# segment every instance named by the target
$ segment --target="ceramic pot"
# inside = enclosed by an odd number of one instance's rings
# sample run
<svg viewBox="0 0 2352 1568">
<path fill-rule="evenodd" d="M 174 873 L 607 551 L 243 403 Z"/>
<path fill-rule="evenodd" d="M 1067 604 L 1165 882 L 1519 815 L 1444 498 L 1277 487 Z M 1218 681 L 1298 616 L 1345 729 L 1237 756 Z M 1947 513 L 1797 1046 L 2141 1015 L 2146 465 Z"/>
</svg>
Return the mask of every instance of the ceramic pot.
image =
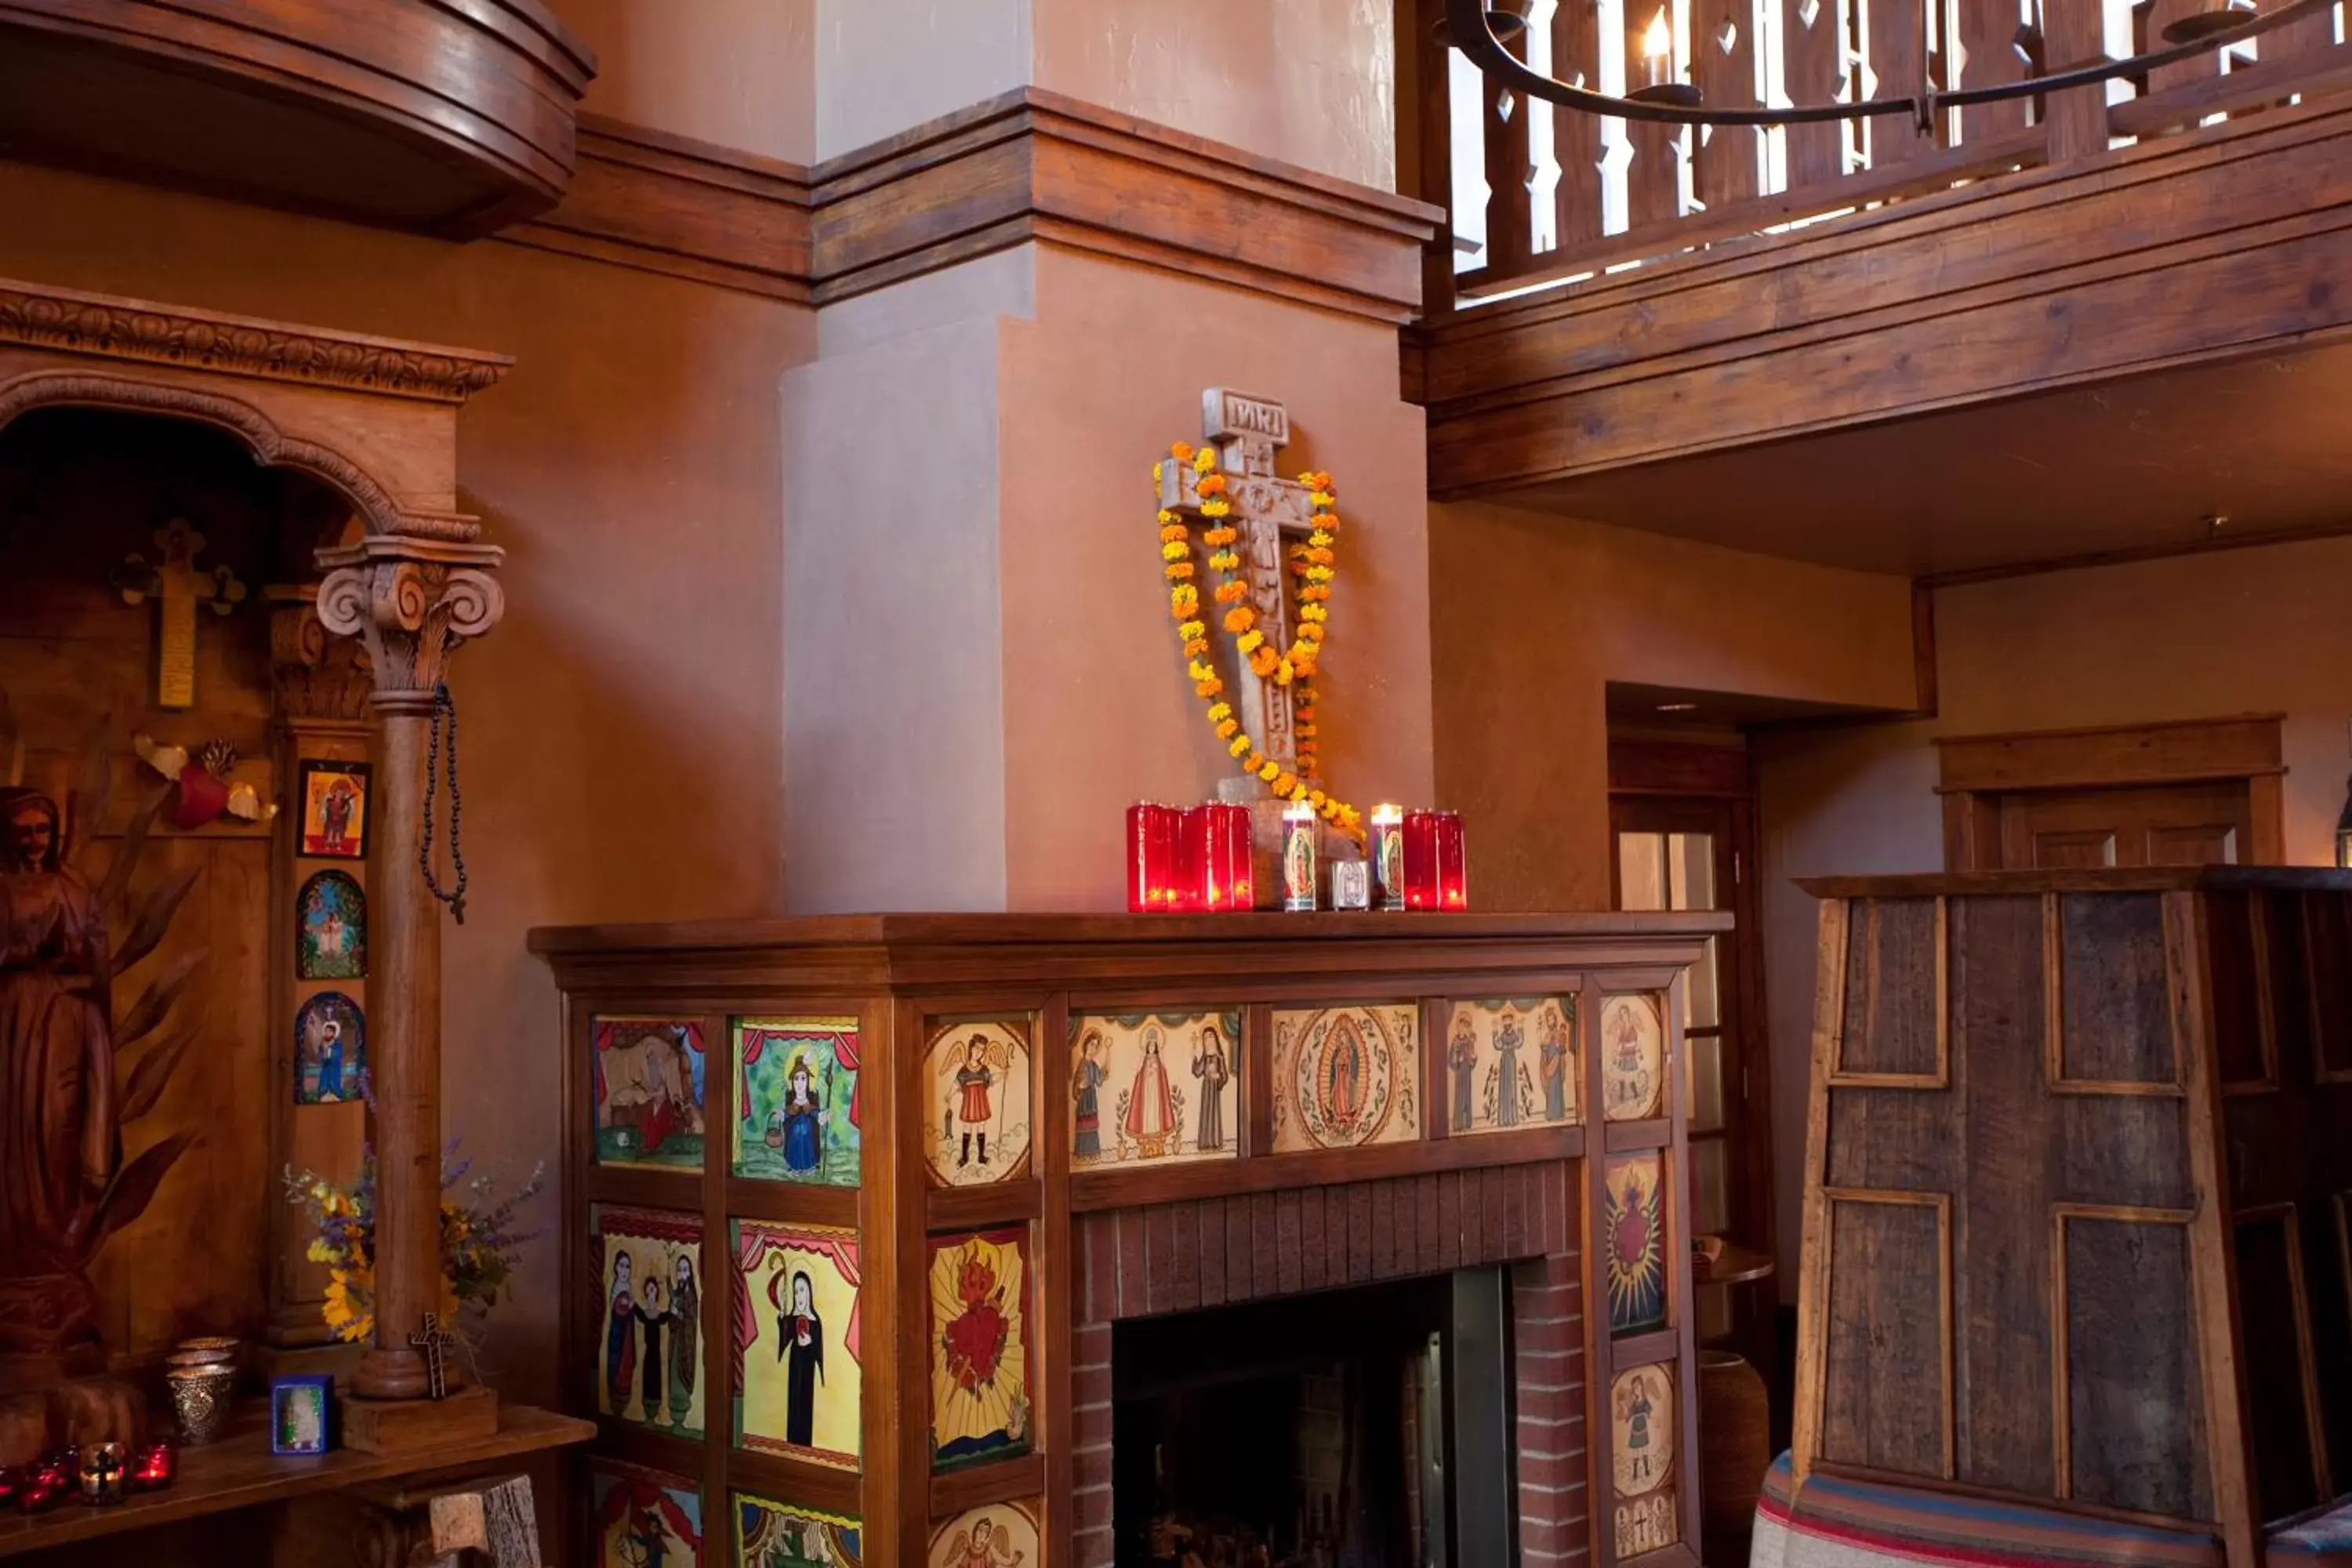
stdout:
<svg viewBox="0 0 2352 1568">
<path fill-rule="evenodd" d="M 1705 1527 L 1708 1535 L 1745 1538 L 1752 1528 L 1754 1512 L 1769 1462 L 1769 1403 L 1765 1385 L 1758 1371 L 1738 1354 L 1704 1349 L 1698 1352 L 1700 1452 Z"/>
<path fill-rule="evenodd" d="M 227 1418 L 236 1374 L 225 1367 L 172 1367 L 165 1374 L 184 1447 L 199 1447 L 216 1441 Z"/>
</svg>

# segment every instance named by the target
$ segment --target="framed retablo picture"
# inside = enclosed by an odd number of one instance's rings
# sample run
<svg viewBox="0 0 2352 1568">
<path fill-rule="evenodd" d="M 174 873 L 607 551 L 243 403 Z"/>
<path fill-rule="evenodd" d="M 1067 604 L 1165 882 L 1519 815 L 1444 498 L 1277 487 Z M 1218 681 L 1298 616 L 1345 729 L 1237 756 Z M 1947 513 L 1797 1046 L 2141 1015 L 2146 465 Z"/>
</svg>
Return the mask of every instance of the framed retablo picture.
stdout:
<svg viewBox="0 0 2352 1568">
<path fill-rule="evenodd" d="M 270 1385 L 270 1452 L 281 1456 L 315 1456 L 326 1453 L 331 1447 L 333 1377 L 324 1374 L 299 1374 L 276 1378 Z"/>
<path fill-rule="evenodd" d="M 592 1025 L 594 1111 L 594 1158 L 597 1163 L 700 1169 L 704 1158 L 706 1058 L 703 1023 L 695 1019 L 599 1016 Z"/>
<path fill-rule="evenodd" d="M 1645 995 L 1609 995 L 1601 1004 L 1597 1047 L 1601 1051 L 1603 1116 L 1610 1121 L 1639 1121 L 1663 1116 L 1666 1058 L 1663 1018 L 1656 1000 Z"/>
<path fill-rule="evenodd" d="M 933 1021 L 925 1059 L 924 1148 L 933 1179 L 947 1186 L 980 1185 L 1005 1179 L 1024 1171 L 1031 1145 L 1032 1078 L 1028 1020 Z"/>
<path fill-rule="evenodd" d="M 359 883 L 346 872 L 331 869 L 316 873 L 303 883 L 297 899 L 296 934 L 296 978 L 302 981 L 347 981 L 365 978 L 368 962 L 368 927 L 366 897 Z"/>
<path fill-rule="evenodd" d="M 667 1473 L 593 1456 L 587 1461 L 592 1523 L 595 1538 L 597 1568 L 700 1568 L 703 1559 L 702 1510 L 699 1493 L 691 1482 Z"/>
<path fill-rule="evenodd" d="M 1661 1363 L 1627 1369 L 1613 1379 L 1609 1396 L 1614 1496 L 1613 1530 L 1616 1556 L 1620 1561 L 1675 1544 L 1680 1538 L 1674 1480 L 1675 1453 L 1675 1386 L 1669 1365 Z"/>
<path fill-rule="evenodd" d="M 1080 1168 L 1133 1163 L 1237 1158 L 1240 1122 L 1241 1016 L 1237 1008 L 1175 1014 L 1079 1014 L 1069 1024 L 1073 1047 L 1069 1107 L 1072 1163 Z"/>
<path fill-rule="evenodd" d="M 861 1529 L 857 1520 L 809 1508 L 776 1502 L 740 1491 L 734 1497 L 737 1528 L 736 1568 L 859 1568 L 862 1563 Z"/>
<path fill-rule="evenodd" d="M 597 1204 L 591 1210 L 591 1256 L 601 1260 L 602 1314 L 595 1331 L 597 1402 L 600 1414 L 689 1440 L 701 1438 L 705 1423 L 705 1383 L 701 1351 L 702 1223 L 699 1216 L 683 1212 Z"/>
<path fill-rule="evenodd" d="M 1646 1332 L 1666 1325 L 1666 1237 L 1664 1222 L 1663 1157 L 1651 1151 L 1610 1157 L 1605 1167 L 1602 1234 L 1605 1249 L 1610 1331 L 1614 1335 Z"/>
<path fill-rule="evenodd" d="M 929 1239 L 931 1436 L 934 1470 L 945 1470 L 1016 1457 L 1030 1449 L 1032 1405 L 1029 1310 L 1029 1238 L 1025 1226 L 963 1235 L 936 1236 Z"/>
<path fill-rule="evenodd" d="M 773 1020 L 739 1019 L 734 1022 L 732 1056 L 736 1076 L 736 1116 L 731 1171 L 738 1176 L 848 1187 L 858 1185 L 860 1166 L 859 1019 L 851 1016 Z"/>
<path fill-rule="evenodd" d="M 299 1005 L 295 1019 L 295 1102 L 300 1104 L 337 1103 L 364 1100 L 367 1092 L 367 1064 L 364 1016 L 358 1002 L 341 991 L 319 991 Z"/>
<path fill-rule="evenodd" d="M 731 1234 L 739 1284 L 735 1294 L 734 1332 L 738 1368 L 733 1438 L 739 1447 L 847 1469 L 857 1468 L 861 1449 L 862 1358 L 858 1242 L 855 1230 L 736 1219 Z"/>
<path fill-rule="evenodd" d="M 301 855 L 312 858 L 365 859 L 371 822 L 371 765 L 362 763 L 307 759 L 300 763 L 299 798 L 301 815 L 299 823 Z"/>
<path fill-rule="evenodd" d="M 1278 1010 L 1273 1014 L 1273 1150 L 1279 1153 L 1410 1141 L 1419 1136 L 1420 1026 L 1416 1006 L 1387 1005 Z"/>
<path fill-rule="evenodd" d="M 1562 1125 L 1577 1120 L 1580 1078 L 1576 1043 L 1577 996 L 1567 995 L 1457 1002 L 1450 1009 L 1444 1059 L 1443 1108 L 1449 1131 L 1457 1134 L 1506 1131 L 1536 1125 Z"/>
<path fill-rule="evenodd" d="M 995 1504 L 971 1510 L 936 1528 L 925 1561 L 925 1568 L 1037 1568 L 1043 1562 L 1035 1502 Z"/>
</svg>

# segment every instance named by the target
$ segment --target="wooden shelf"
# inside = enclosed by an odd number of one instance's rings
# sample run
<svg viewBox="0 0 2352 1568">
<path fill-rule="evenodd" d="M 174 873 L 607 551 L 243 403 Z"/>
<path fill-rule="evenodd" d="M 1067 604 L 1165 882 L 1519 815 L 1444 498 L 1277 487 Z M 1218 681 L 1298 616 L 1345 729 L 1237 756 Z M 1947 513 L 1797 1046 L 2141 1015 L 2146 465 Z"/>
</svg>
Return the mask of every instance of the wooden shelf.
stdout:
<svg viewBox="0 0 2352 1568">
<path fill-rule="evenodd" d="M 253 1401 L 239 1409 L 226 1437 L 215 1445 L 181 1450 L 179 1479 L 168 1490 L 135 1495 L 120 1507 L 98 1509 L 69 1501 L 41 1516 L 0 1516 L 0 1558 L 365 1484 L 485 1465 L 586 1441 L 594 1436 L 593 1424 L 527 1406 L 503 1406 L 499 1431 L 490 1437 L 393 1456 L 379 1456 L 341 1449 L 316 1458 L 280 1457 L 270 1454 L 267 1401 Z"/>
</svg>

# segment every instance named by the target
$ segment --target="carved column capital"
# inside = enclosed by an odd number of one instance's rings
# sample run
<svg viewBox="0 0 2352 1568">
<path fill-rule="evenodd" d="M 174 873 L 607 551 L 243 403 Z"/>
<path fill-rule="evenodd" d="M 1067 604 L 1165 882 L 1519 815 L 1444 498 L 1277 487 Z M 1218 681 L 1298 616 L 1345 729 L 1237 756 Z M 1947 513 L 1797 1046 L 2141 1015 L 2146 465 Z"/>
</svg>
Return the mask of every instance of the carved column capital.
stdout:
<svg viewBox="0 0 2352 1568">
<path fill-rule="evenodd" d="M 504 554 L 499 547 L 399 535 L 376 535 L 354 544 L 320 551 L 317 560 L 328 574 L 318 593 L 317 615 L 326 632 L 360 638 L 373 671 L 374 705 L 379 712 L 425 711 L 451 653 L 466 641 L 488 633 L 505 608 L 502 589 L 492 574 Z"/>
</svg>

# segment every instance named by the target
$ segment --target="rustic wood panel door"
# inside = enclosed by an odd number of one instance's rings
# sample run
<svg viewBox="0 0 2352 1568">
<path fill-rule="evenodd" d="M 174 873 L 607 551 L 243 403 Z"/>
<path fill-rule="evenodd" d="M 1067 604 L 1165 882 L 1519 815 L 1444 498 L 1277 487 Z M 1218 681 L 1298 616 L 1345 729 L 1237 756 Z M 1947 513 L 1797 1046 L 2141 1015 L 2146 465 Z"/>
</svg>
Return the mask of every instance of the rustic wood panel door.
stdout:
<svg viewBox="0 0 2352 1568">
<path fill-rule="evenodd" d="M 2047 869 L 2244 863 L 2252 859 L 2252 806 L 2247 782 L 2242 779 L 2176 786 L 2020 792 L 2000 797 L 2001 868 Z"/>
</svg>

